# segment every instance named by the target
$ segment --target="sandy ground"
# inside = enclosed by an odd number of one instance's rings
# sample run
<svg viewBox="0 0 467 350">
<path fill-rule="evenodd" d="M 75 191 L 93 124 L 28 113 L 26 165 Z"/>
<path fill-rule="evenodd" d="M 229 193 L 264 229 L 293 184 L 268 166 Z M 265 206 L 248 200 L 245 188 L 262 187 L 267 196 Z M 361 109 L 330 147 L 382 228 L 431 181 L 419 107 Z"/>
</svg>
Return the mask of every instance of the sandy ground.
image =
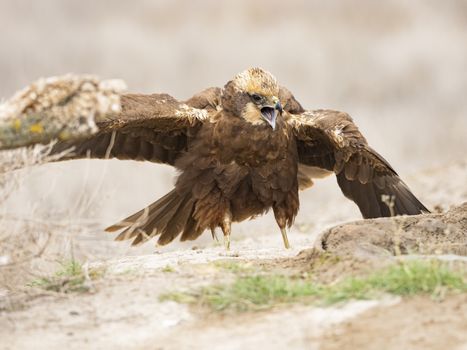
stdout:
<svg viewBox="0 0 467 350">
<path fill-rule="evenodd" d="M 467 299 L 466 294 L 452 297 L 442 302 L 438 302 L 425 298 L 418 297 L 395 304 L 389 307 L 381 305 L 366 311 L 354 319 L 345 321 L 338 326 L 327 330 L 321 340 L 323 350 L 340 349 L 422 349 L 454 349 L 458 350 L 465 349 L 467 345 L 465 331 L 467 327 Z"/>
</svg>

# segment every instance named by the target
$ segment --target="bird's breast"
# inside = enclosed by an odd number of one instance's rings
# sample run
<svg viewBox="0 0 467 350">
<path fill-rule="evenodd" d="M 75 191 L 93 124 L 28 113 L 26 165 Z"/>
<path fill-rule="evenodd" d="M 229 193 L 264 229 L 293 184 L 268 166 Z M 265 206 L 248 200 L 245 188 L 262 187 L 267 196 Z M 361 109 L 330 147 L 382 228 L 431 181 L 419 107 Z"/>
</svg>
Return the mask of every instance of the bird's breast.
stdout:
<svg viewBox="0 0 467 350">
<path fill-rule="evenodd" d="M 257 167 L 272 162 L 290 157 L 290 152 L 296 152 L 296 147 L 290 144 L 294 142 L 289 136 L 287 128 L 281 122 L 274 131 L 269 125 L 257 125 L 233 123 L 222 126 L 215 137 L 216 151 L 221 162 L 225 163 L 229 163 L 233 161 L 242 166 Z"/>
</svg>

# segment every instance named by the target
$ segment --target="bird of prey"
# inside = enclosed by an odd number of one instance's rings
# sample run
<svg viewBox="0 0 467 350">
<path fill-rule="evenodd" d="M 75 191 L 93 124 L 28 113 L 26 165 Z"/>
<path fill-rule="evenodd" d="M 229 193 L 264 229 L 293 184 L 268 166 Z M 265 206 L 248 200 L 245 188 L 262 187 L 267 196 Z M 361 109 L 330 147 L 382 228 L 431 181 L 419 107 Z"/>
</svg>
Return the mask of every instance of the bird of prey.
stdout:
<svg viewBox="0 0 467 350">
<path fill-rule="evenodd" d="M 231 224 L 263 214 L 272 208 L 286 248 L 290 248 L 286 230 L 290 228 L 299 209 L 299 191 L 312 186 L 312 179 L 321 177 L 334 173 L 344 195 L 356 203 L 365 219 L 397 215 L 415 215 L 429 211 L 412 193 L 388 162 L 371 147 L 347 113 L 331 110 L 305 110 L 288 89 L 279 85 L 273 75 L 261 68 L 251 68 L 237 75 L 222 88 L 209 88 L 195 95 L 187 101 L 181 102 L 166 94 L 126 94 L 121 97 L 122 110 L 118 115 L 98 122 L 99 132 L 86 140 L 58 142 L 54 149 L 54 153 L 73 147 L 74 151 L 69 158 L 112 158 L 148 161 L 173 165 L 180 173 L 173 189 L 154 203 L 106 229 L 111 232 L 122 230 L 116 240 L 133 239 L 132 244 L 136 245 L 158 235 L 158 244 L 165 245 L 181 235 L 181 240 L 194 240 L 206 230 L 214 230 L 219 226 L 223 232 L 226 249 L 230 247 Z M 392 199 L 391 206 L 385 201 L 384 195 Z"/>
</svg>

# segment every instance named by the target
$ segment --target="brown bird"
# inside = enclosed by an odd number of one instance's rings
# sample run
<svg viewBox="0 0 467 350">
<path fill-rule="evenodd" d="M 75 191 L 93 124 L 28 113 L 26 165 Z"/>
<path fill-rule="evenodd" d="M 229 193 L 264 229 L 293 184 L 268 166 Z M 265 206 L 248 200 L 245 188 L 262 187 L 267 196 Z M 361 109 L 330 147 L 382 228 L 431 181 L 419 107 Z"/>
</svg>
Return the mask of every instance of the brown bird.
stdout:
<svg viewBox="0 0 467 350">
<path fill-rule="evenodd" d="M 165 245 L 181 234 L 181 240 L 194 240 L 207 229 L 222 228 L 227 249 L 230 245 L 231 224 L 263 214 L 272 208 L 277 223 L 281 231 L 285 247 L 289 248 L 286 228 L 291 226 L 299 209 L 299 190 L 313 185 L 312 179 L 335 173 L 338 184 L 345 196 L 357 204 L 364 218 L 385 217 L 395 215 L 416 215 L 429 210 L 416 198 L 387 161 L 370 147 L 348 114 L 331 110 L 305 110 L 286 88 L 279 86 L 274 76 L 259 68 L 251 68 L 237 75 L 222 88 L 209 88 L 182 103 L 165 94 L 142 95 L 132 94 L 122 95 L 122 111 L 98 122 L 99 133 L 86 140 L 58 143 L 54 149 L 55 153 L 74 146 L 74 154 L 67 158 L 108 158 L 129 159 L 169 164 L 181 171 L 174 188 L 156 202 L 105 230 L 111 232 L 123 229 L 116 240 L 133 239 L 133 246 L 159 235 L 158 244 Z"/>
</svg>

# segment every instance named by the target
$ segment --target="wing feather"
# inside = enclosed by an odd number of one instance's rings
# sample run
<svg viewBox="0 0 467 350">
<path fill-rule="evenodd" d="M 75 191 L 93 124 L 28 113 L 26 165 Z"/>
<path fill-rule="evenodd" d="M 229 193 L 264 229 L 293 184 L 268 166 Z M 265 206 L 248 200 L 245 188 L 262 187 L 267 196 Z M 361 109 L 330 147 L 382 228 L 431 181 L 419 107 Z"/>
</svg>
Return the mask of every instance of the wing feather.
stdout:
<svg viewBox="0 0 467 350">
<path fill-rule="evenodd" d="M 126 94 L 121 96 L 121 112 L 103 116 L 95 122 L 100 132 L 84 140 L 61 141 L 55 145 L 52 152 L 57 153 L 72 148 L 73 152 L 67 155 L 66 159 L 91 158 L 116 158 L 126 160 L 132 160 L 149 161 L 174 165 L 176 160 L 187 148 L 191 137 L 195 136 L 201 125 L 208 120 L 215 114 L 220 101 L 221 90 L 217 88 L 209 88 L 197 94 L 185 102 L 181 102 L 166 94 Z"/>
<path fill-rule="evenodd" d="M 292 127 L 297 140 L 297 146 L 300 164 L 317 167 L 333 171 L 336 175 L 338 184 L 345 196 L 356 203 L 364 218 L 372 218 L 384 216 L 391 216 L 391 210 L 396 215 L 414 215 L 429 211 L 412 193 L 393 168 L 384 158 L 371 148 L 349 115 L 345 113 L 331 110 L 314 110 L 301 113 L 288 115 L 288 123 Z M 391 209 L 384 196 L 388 196 L 394 200 Z"/>
</svg>

